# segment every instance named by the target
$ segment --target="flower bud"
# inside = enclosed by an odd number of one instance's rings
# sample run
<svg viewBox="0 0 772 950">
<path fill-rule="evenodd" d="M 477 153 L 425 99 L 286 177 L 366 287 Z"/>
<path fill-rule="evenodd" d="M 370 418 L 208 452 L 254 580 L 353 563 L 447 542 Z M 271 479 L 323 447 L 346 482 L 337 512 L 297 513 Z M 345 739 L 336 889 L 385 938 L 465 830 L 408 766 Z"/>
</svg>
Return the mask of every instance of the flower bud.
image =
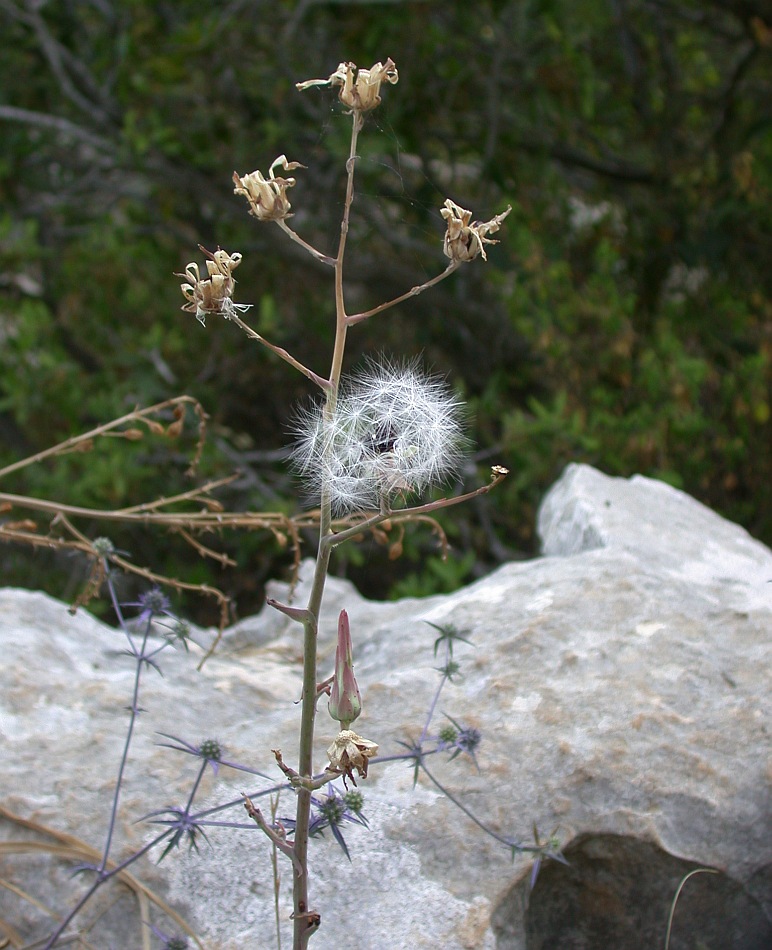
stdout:
<svg viewBox="0 0 772 950">
<path fill-rule="evenodd" d="M 498 243 L 486 237 L 488 233 L 496 233 L 511 210 L 511 206 L 487 222 L 471 222 L 472 212 L 462 208 L 450 199 L 446 200 L 441 212 L 447 223 L 447 229 L 444 241 L 444 254 L 456 263 L 470 261 L 479 255 L 487 261 L 484 245 Z"/>
<path fill-rule="evenodd" d="M 270 166 L 268 180 L 258 170 L 241 178 L 234 170 L 233 179 L 235 186 L 234 193 L 244 195 L 249 202 L 251 214 L 260 220 L 282 220 L 290 216 L 290 203 L 286 193 L 288 188 L 295 185 L 295 179 L 275 177 L 274 170 L 279 164 L 287 171 L 307 167 L 298 162 L 289 162 L 285 155 L 281 155 Z"/>
<path fill-rule="evenodd" d="M 361 699 L 353 668 L 352 642 L 351 641 L 349 620 L 346 610 L 341 610 L 339 618 L 335 670 L 328 708 L 332 718 L 340 722 L 345 731 L 361 712 Z"/>
<path fill-rule="evenodd" d="M 319 85 L 340 86 L 339 97 L 341 102 L 355 112 L 361 113 L 371 110 L 381 104 L 380 87 L 383 80 L 395 85 L 398 80 L 398 71 L 393 61 L 389 57 L 384 64 L 377 62 L 369 69 L 358 69 L 354 63 L 340 63 L 336 71 L 327 80 L 310 80 L 296 85 L 299 90 Z"/>
</svg>

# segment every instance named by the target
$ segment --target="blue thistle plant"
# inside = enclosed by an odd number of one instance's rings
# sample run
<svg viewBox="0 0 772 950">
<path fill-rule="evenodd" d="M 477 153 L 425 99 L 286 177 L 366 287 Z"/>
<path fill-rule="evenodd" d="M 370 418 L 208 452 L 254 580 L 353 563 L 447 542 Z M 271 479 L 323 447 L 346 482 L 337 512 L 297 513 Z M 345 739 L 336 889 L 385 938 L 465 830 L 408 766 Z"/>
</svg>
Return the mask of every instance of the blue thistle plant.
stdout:
<svg viewBox="0 0 772 950">
<path fill-rule="evenodd" d="M 311 802 L 312 806 L 309 830 L 309 837 L 324 837 L 324 832 L 328 827 L 347 859 L 351 860 L 349 850 L 342 832 L 342 825 L 347 822 L 368 827 L 368 823 L 363 813 L 364 799 L 361 793 L 353 791 L 342 793 L 333 785 L 328 785 L 326 796 L 312 795 Z M 287 832 L 295 831 L 295 819 L 285 818 L 280 821 L 282 826 Z"/>
</svg>

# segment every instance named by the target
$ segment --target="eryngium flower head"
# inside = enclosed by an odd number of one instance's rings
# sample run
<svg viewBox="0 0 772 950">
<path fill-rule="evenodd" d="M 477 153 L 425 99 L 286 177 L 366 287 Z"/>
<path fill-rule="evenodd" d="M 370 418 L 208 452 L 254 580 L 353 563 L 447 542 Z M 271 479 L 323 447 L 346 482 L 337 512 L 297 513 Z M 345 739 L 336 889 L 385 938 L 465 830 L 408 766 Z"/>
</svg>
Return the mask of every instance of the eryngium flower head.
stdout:
<svg viewBox="0 0 772 950">
<path fill-rule="evenodd" d="M 342 381 L 335 409 L 327 415 L 322 402 L 301 415 L 296 426 L 297 438 L 292 455 L 294 468 L 307 483 L 314 498 L 326 492 L 336 515 L 357 511 L 389 509 L 395 496 L 417 494 L 448 480 L 457 469 L 463 457 L 466 442 L 462 428 L 464 413 L 462 404 L 441 379 L 425 375 L 415 363 L 405 365 L 372 363 L 358 376 Z"/>
</svg>

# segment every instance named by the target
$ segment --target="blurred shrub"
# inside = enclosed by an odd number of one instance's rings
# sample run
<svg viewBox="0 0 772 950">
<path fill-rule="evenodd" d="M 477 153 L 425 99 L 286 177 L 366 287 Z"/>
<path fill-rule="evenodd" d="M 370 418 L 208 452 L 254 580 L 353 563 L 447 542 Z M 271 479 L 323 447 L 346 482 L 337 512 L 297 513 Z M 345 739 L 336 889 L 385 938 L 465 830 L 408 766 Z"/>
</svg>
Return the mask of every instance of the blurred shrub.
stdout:
<svg viewBox="0 0 772 950">
<path fill-rule="evenodd" d="M 539 499 L 569 461 L 587 461 L 614 475 L 638 472 L 674 483 L 772 544 L 770 429 L 772 136 L 769 115 L 771 26 L 761 5 L 631 0 L 623 5 L 585 1 L 364 4 L 154 4 L 138 0 L 125 5 L 6 5 L 0 123 L 0 465 L 140 405 L 185 391 L 200 399 L 213 418 L 201 477 L 242 470 L 225 501 L 234 508 L 290 509 L 294 490 L 280 459 L 290 406 L 310 392 L 303 381 L 225 324 L 202 327 L 182 312 L 176 272 L 197 256 L 197 243 L 243 252 L 238 289 L 257 328 L 312 366 L 330 343 L 330 274 L 268 228 L 257 228 L 232 193 L 231 172 L 266 168 L 281 151 L 307 165 L 292 196 L 296 229 L 323 250 L 337 242 L 346 123 L 326 92 L 295 93 L 295 80 L 327 76 L 343 58 L 367 65 L 391 55 L 400 67 L 400 84 L 363 137 L 347 291 L 350 306 L 365 310 L 442 270 L 440 205 L 448 195 L 483 219 L 510 201 L 514 208 L 485 267 L 467 271 L 352 333 L 352 358 L 371 348 L 422 357 L 456 384 L 474 409 L 472 484 L 495 462 L 513 471 L 500 491 L 443 521 L 454 549 L 451 561 L 418 575 L 418 565 L 438 551 L 431 537 L 410 530 L 398 561 L 370 542 L 339 566 L 372 596 L 447 589 L 505 560 L 535 553 L 534 518 Z M 184 489 L 184 451 L 115 445 L 114 449 L 12 478 L 1 487 L 78 504 L 125 505 Z M 217 577 L 247 613 L 260 603 L 263 581 L 285 568 L 288 556 L 262 535 L 220 539 L 240 567 L 228 574 L 136 532 L 115 542 L 181 576 Z M 7 548 L 0 553 L 4 581 L 71 593 L 79 575 L 70 563 Z"/>
</svg>

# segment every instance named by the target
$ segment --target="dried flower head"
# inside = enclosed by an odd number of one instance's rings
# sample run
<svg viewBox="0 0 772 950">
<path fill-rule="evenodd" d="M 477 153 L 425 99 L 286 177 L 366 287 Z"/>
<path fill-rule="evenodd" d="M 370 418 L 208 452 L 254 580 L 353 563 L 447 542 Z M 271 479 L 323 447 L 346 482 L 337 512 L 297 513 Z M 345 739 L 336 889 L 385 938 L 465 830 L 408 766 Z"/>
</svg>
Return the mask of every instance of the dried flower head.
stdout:
<svg viewBox="0 0 772 950">
<path fill-rule="evenodd" d="M 393 61 L 389 57 L 384 64 L 377 62 L 369 69 L 358 69 L 354 63 L 340 63 L 336 71 L 326 80 L 311 80 L 296 84 L 299 91 L 314 86 L 340 86 L 339 97 L 341 102 L 355 112 L 367 112 L 378 106 L 381 102 L 380 87 L 383 81 L 393 84 L 398 83 L 398 71 Z"/>
<path fill-rule="evenodd" d="M 285 155 L 280 155 L 269 168 L 269 175 L 267 179 L 257 170 L 241 178 L 234 170 L 233 179 L 235 186 L 234 193 L 244 195 L 249 202 L 251 214 L 260 220 L 282 220 L 290 216 L 290 203 L 286 193 L 288 188 L 293 187 L 297 181 L 293 178 L 275 177 L 274 170 L 279 165 L 286 171 L 307 167 L 298 162 L 289 162 Z"/>
<path fill-rule="evenodd" d="M 353 774 L 354 770 L 362 778 L 366 778 L 368 770 L 368 760 L 376 755 L 378 751 L 378 745 L 362 737 L 350 730 L 342 730 L 327 750 L 327 754 L 329 758 L 329 767 L 342 773 L 344 778 L 348 778 L 356 785 Z"/>
<path fill-rule="evenodd" d="M 487 237 L 488 234 L 498 231 L 503 221 L 511 211 L 511 206 L 487 222 L 471 222 L 472 212 L 462 208 L 450 199 L 446 200 L 441 212 L 447 223 L 447 228 L 444 241 L 444 254 L 453 261 L 462 262 L 471 261 L 479 255 L 487 261 L 484 245 L 499 243 Z"/>
<path fill-rule="evenodd" d="M 213 253 L 199 245 L 201 251 L 209 258 L 206 263 L 208 276 L 202 279 L 197 262 L 192 262 L 187 265 L 184 273 L 174 275 L 186 278 L 187 282 L 180 285 L 187 302 L 181 309 L 195 314 L 197 319 L 204 325 L 206 313 L 220 314 L 228 318 L 236 311 L 245 312 L 251 305 L 234 303 L 232 298 L 236 282 L 232 274 L 243 258 L 240 253 L 231 254 L 219 248 Z"/>
<path fill-rule="evenodd" d="M 314 498 L 326 491 L 335 514 L 375 509 L 388 509 L 396 496 L 418 493 L 447 480 L 458 468 L 466 445 L 462 427 L 464 413 L 462 404 L 440 378 L 426 376 L 415 364 L 372 363 L 359 375 L 342 382 L 335 409 L 328 414 L 323 403 L 318 403 L 300 416 L 297 425 L 297 438 L 292 455 L 294 469 L 307 483 Z"/>
</svg>

